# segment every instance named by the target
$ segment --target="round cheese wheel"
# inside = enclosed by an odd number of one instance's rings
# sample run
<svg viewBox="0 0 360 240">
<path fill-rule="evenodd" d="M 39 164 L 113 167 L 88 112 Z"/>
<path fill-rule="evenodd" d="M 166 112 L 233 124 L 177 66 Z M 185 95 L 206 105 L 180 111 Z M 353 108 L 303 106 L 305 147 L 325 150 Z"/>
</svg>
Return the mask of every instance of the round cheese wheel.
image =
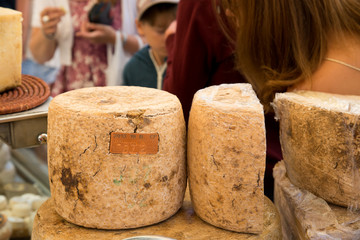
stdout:
<svg viewBox="0 0 360 240">
<path fill-rule="evenodd" d="M 280 139 L 283 158 L 286 166 L 287 174 L 291 182 L 296 186 L 302 189 L 306 190 L 328 202 L 341 206 L 353 208 L 357 209 L 360 205 L 360 146 L 360 96 L 351 96 L 309 91 L 298 91 L 296 92 L 279 93 L 275 95 L 274 104 L 275 111 L 280 123 Z"/>
<path fill-rule="evenodd" d="M 190 192 L 196 214 L 205 221 L 218 227 L 233 231 L 251 233 L 260 233 L 263 229 L 264 194 L 263 187 L 263 181 L 265 166 L 265 129 L 263 108 L 250 84 L 224 84 L 203 89 L 197 92 L 194 97 L 189 118 L 188 137 L 188 168 Z"/>
<path fill-rule="evenodd" d="M 185 151 L 186 129 L 181 105 L 176 96 L 161 90 L 139 87 L 101 87 L 87 88 L 71 91 L 57 96 L 50 103 L 48 113 L 48 163 L 51 194 L 54 199 L 55 210 L 68 221 L 85 227 L 105 229 L 122 229 L 138 227 L 157 223 L 166 219 L 173 215 L 181 206 L 186 185 Z"/>
<path fill-rule="evenodd" d="M 182 208 L 172 217 L 165 221 L 155 225 L 135 229 L 119 230 L 100 230 L 80 227 L 66 221 L 57 214 L 54 207 L 54 199 L 47 200 L 39 209 L 35 217 L 32 234 L 32 240 L 55 240 L 72 239 L 74 235 L 79 239 L 94 240 L 103 239 L 122 240 L 126 238 L 142 236 L 159 236 L 179 240 L 218 239 L 225 240 L 258 240 L 281 239 L 281 228 L 279 215 L 273 203 L 266 197 L 264 202 L 263 231 L 259 234 L 251 234 L 239 233 L 218 228 L 204 222 L 196 215 L 192 206 L 188 192 L 187 192 Z M 139 219 L 146 216 L 138 216 Z"/>
<path fill-rule="evenodd" d="M 30 216 L 31 210 L 31 206 L 27 203 L 17 203 L 12 206 L 12 216 L 16 217 L 23 218 Z"/>
</svg>

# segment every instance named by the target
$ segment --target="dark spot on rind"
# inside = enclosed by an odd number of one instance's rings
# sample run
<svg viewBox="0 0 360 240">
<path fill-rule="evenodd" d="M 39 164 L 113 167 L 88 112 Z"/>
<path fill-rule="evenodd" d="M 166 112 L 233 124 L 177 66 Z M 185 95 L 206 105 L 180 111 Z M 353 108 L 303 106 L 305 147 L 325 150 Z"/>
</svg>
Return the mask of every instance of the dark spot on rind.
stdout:
<svg viewBox="0 0 360 240">
<path fill-rule="evenodd" d="M 86 184 L 80 182 L 80 173 L 73 175 L 70 169 L 68 168 L 63 168 L 62 171 L 61 177 L 61 181 L 63 185 L 65 188 L 65 192 L 66 192 L 68 196 L 78 196 L 78 200 L 82 201 L 84 203 L 85 198 L 84 196 L 84 192 L 86 192 Z M 80 191 L 79 186 L 81 186 L 83 187 Z"/>
<path fill-rule="evenodd" d="M 240 191 L 242 187 L 242 184 L 237 184 L 239 185 L 234 184 L 232 190 L 233 191 Z"/>
<path fill-rule="evenodd" d="M 165 176 L 161 178 L 160 182 L 164 182 L 168 181 L 168 177 L 166 176 Z"/>
<path fill-rule="evenodd" d="M 77 181 L 76 176 L 73 176 L 70 169 L 68 168 L 63 168 L 62 170 L 61 181 L 65 188 L 65 190 L 68 194 L 74 188 L 76 188 L 78 184 L 78 179 Z"/>
</svg>

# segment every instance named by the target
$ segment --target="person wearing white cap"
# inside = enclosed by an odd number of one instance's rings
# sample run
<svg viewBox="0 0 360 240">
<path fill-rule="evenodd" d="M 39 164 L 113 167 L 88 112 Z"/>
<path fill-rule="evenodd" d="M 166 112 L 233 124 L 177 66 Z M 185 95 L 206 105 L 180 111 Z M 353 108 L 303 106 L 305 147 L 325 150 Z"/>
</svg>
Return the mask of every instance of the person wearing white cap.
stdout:
<svg viewBox="0 0 360 240">
<path fill-rule="evenodd" d="M 137 0 L 137 12 L 136 25 L 138 32 L 146 41 L 149 44 L 135 54 L 126 65 L 123 73 L 124 85 L 131 86 L 140 86 L 161 89 L 164 75 L 167 65 L 166 63 L 167 53 L 165 42 L 165 32 L 168 27 L 176 18 L 177 5 L 180 0 Z"/>
</svg>

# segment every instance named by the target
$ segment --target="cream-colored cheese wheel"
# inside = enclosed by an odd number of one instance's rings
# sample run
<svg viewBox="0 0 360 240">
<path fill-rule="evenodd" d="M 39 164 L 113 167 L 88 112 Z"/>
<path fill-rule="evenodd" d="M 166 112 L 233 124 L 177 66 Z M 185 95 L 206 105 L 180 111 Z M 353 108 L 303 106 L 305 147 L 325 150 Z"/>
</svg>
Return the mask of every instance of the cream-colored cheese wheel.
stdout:
<svg viewBox="0 0 360 240">
<path fill-rule="evenodd" d="M 48 162 L 51 194 L 54 199 L 56 211 L 68 221 L 86 227 L 106 229 L 123 229 L 143 226 L 160 222 L 172 216 L 181 206 L 186 185 L 185 152 L 186 130 L 181 105 L 176 96 L 161 90 L 138 87 L 119 87 L 101 87 L 87 88 L 71 91 L 57 96 L 50 102 L 48 114 Z"/>
<path fill-rule="evenodd" d="M 38 199 L 34 199 L 31 204 L 32 208 L 33 211 L 37 211 L 40 206 L 49 198 L 47 197 L 42 197 Z"/>
<path fill-rule="evenodd" d="M 9 204 L 10 209 L 13 209 L 14 205 L 19 204 L 29 204 L 27 199 L 24 198 L 20 196 L 15 196 L 11 198 L 10 197 Z"/>
<path fill-rule="evenodd" d="M 195 94 L 190 113 L 188 132 L 188 167 L 190 191 L 195 211 L 199 217 L 211 224 L 229 230 L 250 233 L 260 233 L 263 229 L 264 196 L 263 183 L 266 150 L 264 117 L 263 108 L 256 96 L 250 84 L 225 84 L 211 87 L 200 90 Z"/>
<path fill-rule="evenodd" d="M 21 83 L 21 72 L 22 50 L 22 13 L 8 8 L 0 8 L 0 30 L 1 28 L 0 40 L 0 92 L 19 86 Z"/>
<path fill-rule="evenodd" d="M 282 228 L 284 239 L 338 239 L 347 240 L 360 239 L 360 215 L 359 211 L 353 211 L 350 209 L 330 204 L 306 190 L 299 188 L 292 184 L 287 176 L 287 172 L 285 166 L 284 161 L 280 161 L 274 168 L 273 173 L 275 181 L 275 189 L 274 193 L 275 199 L 275 203 L 280 214 Z"/>
<path fill-rule="evenodd" d="M 37 195 L 32 193 L 26 193 L 22 195 L 21 194 L 21 199 L 22 199 L 28 203 L 31 208 L 32 211 L 36 211 L 40 206 L 40 205 L 48 199 L 48 197 L 44 196 Z"/>
<path fill-rule="evenodd" d="M 65 221 L 56 213 L 53 198 L 46 201 L 39 209 L 35 217 L 34 222 L 32 236 L 31 240 L 54 240 L 73 239 L 73 236 L 80 240 L 96 240 L 103 239 L 122 240 L 125 238 L 148 235 L 154 236 L 161 236 L 178 240 L 266 240 L 277 240 L 281 239 L 281 228 L 279 215 L 274 205 L 269 199 L 265 198 L 264 204 L 263 227 L 263 231 L 259 234 L 251 234 L 239 233 L 218 228 L 204 222 L 196 215 L 191 203 L 189 194 L 187 190 L 182 208 L 172 217 L 165 221 L 155 225 L 135 229 L 106 231 L 80 227 Z M 140 218 L 147 216 L 137 216 Z"/>
<path fill-rule="evenodd" d="M 11 215 L 15 217 L 24 218 L 30 216 L 31 212 L 31 205 L 30 205 L 27 203 L 16 203 L 18 204 L 13 204 L 11 211 L 12 213 Z"/>
<path fill-rule="evenodd" d="M 360 96 L 349 96 L 307 91 L 298 91 L 300 92 L 276 94 L 274 105 L 277 117 L 280 122 L 280 137 L 283 155 L 288 175 L 291 182 L 295 185 L 314 194 L 319 197 L 331 203 L 343 206 L 356 207 L 360 207 L 360 168 L 359 164 L 360 156 Z"/>
</svg>

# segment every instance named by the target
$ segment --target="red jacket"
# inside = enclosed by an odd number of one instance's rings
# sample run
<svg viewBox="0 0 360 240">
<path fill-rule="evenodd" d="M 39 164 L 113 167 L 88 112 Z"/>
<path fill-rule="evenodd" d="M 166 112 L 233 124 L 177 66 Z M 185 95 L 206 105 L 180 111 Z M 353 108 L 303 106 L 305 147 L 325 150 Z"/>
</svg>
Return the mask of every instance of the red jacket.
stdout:
<svg viewBox="0 0 360 240">
<path fill-rule="evenodd" d="M 182 104 L 185 118 L 187 120 L 194 94 L 200 89 L 213 85 L 225 83 L 237 83 L 246 82 L 245 78 L 238 72 L 234 70 L 233 46 L 230 45 L 219 26 L 213 11 L 211 0 L 181 0 L 178 7 L 178 14 L 176 35 L 169 36 L 166 43 L 169 55 L 167 72 L 164 81 L 163 89 L 176 95 Z"/>
</svg>

